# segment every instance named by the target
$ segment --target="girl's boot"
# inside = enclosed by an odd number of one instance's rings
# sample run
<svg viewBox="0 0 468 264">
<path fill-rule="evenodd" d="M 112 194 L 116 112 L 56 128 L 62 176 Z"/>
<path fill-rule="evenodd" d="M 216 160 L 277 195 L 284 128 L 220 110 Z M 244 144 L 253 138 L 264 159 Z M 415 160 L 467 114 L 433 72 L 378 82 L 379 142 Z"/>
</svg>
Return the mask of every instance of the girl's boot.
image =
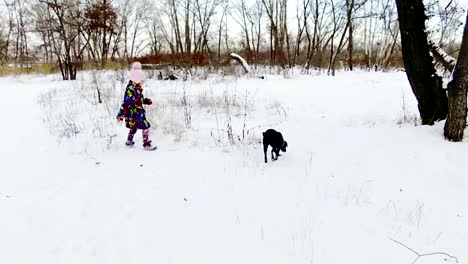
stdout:
<svg viewBox="0 0 468 264">
<path fill-rule="evenodd" d="M 152 143 L 152 142 L 149 138 L 149 131 L 148 129 L 144 129 L 142 132 L 143 136 L 143 147 L 147 150 L 151 150 L 149 151 L 156 150 L 157 148 L 157 146 L 153 146 Z"/>
<path fill-rule="evenodd" d="M 131 146 L 132 146 L 136 143 L 133 140 L 135 133 L 136 135 L 137 129 L 135 128 L 131 129 L 130 129 L 127 140 L 125 144 L 130 147 Z"/>
</svg>

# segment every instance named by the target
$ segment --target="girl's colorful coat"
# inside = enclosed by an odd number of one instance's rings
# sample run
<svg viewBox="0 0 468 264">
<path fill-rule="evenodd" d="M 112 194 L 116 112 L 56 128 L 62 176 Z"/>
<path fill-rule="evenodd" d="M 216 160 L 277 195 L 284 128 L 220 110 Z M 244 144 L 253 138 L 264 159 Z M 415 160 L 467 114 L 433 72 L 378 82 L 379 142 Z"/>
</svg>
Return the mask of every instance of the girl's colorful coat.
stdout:
<svg viewBox="0 0 468 264">
<path fill-rule="evenodd" d="M 121 120 L 125 118 L 126 123 L 126 127 L 130 129 L 147 129 L 151 126 L 146 117 L 145 109 L 143 108 L 143 104 L 150 104 L 151 100 L 144 98 L 143 94 L 143 90 L 140 84 L 137 84 L 131 81 L 130 81 L 126 88 L 124 99 L 123 103 L 117 116 L 117 118 Z"/>
</svg>

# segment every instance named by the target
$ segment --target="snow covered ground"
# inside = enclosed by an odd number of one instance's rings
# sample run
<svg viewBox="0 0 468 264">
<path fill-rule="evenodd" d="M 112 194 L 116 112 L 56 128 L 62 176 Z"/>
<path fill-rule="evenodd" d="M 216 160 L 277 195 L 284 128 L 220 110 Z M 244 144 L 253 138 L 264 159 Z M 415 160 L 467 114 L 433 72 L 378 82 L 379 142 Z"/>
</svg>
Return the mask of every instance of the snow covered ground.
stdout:
<svg viewBox="0 0 468 264">
<path fill-rule="evenodd" d="M 153 125 L 152 139 L 160 148 L 154 152 L 145 152 L 141 146 L 141 133 L 137 135 L 135 148 L 127 149 L 123 144 L 128 130 L 114 121 L 124 89 L 125 73 L 85 73 L 77 82 L 63 82 L 56 76 L 0 77 L 2 109 L 0 163 L 0 264 L 41 263 L 53 264 L 158 263 L 192 264 L 249 263 L 289 264 L 384 263 L 412 263 L 421 254 L 416 263 L 466 263 L 468 259 L 468 162 L 468 144 L 450 143 L 443 139 L 443 122 L 431 127 L 415 125 L 417 106 L 404 73 L 340 73 L 336 76 L 266 76 L 266 80 L 211 77 L 206 80 L 174 81 L 147 80 L 144 93 L 155 103 L 146 109 Z M 275 162 L 264 163 L 260 133 L 270 127 L 282 132 L 289 145 L 288 151 Z M 96 86 L 100 89 L 104 103 L 97 103 Z"/>
</svg>

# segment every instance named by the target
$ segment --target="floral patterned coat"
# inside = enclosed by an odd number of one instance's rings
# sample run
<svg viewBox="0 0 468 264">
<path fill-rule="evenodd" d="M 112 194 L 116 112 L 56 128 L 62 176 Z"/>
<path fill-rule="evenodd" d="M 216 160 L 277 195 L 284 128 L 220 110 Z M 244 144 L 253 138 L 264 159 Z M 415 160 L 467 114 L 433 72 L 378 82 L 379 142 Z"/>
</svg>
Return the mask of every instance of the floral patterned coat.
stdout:
<svg viewBox="0 0 468 264">
<path fill-rule="evenodd" d="M 152 125 L 147 121 L 145 109 L 143 108 L 143 104 L 151 104 L 151 100 L 143 97 L 143 90 L 140 84 L 137 84 L 131 81 L 130 81 L 126 88 L 124 99 L 119 112 L 117 118 L 122 120 L 125 119 L 126 125 L 127 128 L 132 129 L 136 128 L 139 129 L 147 129 Z"/>
</svg>

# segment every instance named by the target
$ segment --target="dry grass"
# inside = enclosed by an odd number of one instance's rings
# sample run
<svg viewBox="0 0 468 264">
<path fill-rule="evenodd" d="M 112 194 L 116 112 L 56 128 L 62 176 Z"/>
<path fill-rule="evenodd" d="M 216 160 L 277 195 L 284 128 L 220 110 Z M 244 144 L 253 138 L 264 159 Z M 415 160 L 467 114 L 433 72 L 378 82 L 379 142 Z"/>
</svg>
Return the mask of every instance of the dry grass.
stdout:
<svg viewBox="0 0 468 264">
<path fill-rule="evenodd" d="M 34 64 L 29 67 L 25 67 L 15 66 L 11 67 L 7 66 L 0 66 L 0 76 L 17 75 L 36 73 L 43 74 L 51 74 L 60 72 L 60 69 L 54 64 Z"/>
</svg>

